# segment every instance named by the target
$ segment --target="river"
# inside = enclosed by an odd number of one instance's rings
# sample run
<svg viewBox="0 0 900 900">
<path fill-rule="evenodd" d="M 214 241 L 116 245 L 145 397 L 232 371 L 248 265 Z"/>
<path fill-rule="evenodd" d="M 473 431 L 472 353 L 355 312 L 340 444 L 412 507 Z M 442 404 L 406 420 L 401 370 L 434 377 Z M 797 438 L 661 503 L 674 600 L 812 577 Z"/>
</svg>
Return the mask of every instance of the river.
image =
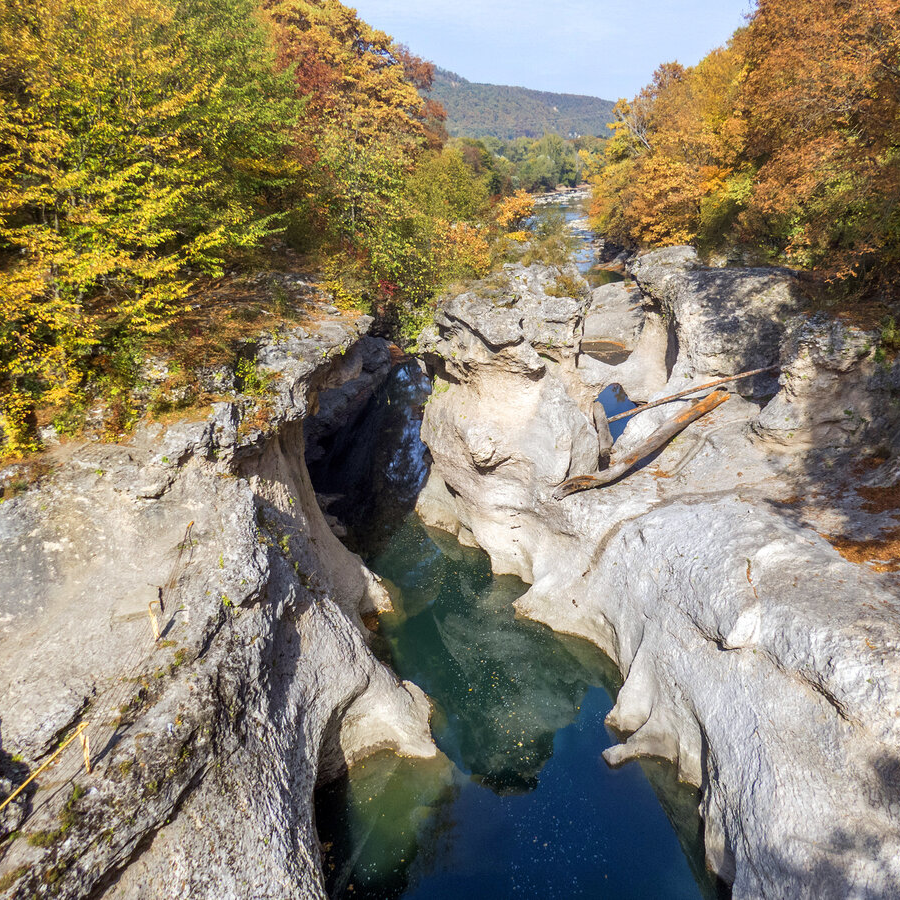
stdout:
<svg viewBox="0 0 900 900">
<path fill-rule="evenodd" d="M 528 587 L 516 578 L 493 576 L 485 553 L 462 546 L 448 535 L 424 528 L 411 508 L 427 474 L 427 452 L 418 435 L 430 384 L 413 361 L 397 367 L 359 421 L 335 440 L 328 460 L 311 470 L 318 491 L 345 495 L 332 509 L 349 527 L 348 542 L 393 589 L 396 610 L 380 619 L 375 651 L 402 677 L 421 685 L 433 702 L 432 729 L 441 754 L 436 761 L 406 760 L 385 752 L 353 768 L 345 778 L 317 791 L 316 815 L 331 898 L 389 899 L 612 898 L 619 900 L 714 898 L 719 890 L 704 870 L 697 791 L 676 783 L 668 767 L 650 762 L 611 771 L 599 754 L 616 740 L 603 725 L 620 684 L 615 667 L 588 642 L 559 636 L 544 627 L 516 617 L 512 604 Z M 561 209 L 569 220 L 578 211 Z"/>
</svg>

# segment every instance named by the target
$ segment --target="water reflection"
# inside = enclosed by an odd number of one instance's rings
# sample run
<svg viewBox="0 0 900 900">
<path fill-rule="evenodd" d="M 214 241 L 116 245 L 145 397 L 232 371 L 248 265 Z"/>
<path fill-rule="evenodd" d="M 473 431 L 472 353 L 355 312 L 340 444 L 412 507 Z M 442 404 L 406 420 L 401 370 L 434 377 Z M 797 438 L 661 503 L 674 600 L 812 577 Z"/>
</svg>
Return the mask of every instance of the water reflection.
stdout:
<svg viewBox="0 0 900 900">
<path fill-rule="evenodd" d="M 612 742 L 603 725 L 618 686 L 616 669 L 593 646 L 516 618 L 511 604 L 526 588 L 518 579 L 492 577 L 486 555 L 460 546 L 447 535 L 428 531 L 412 513 L 369 564 L 398 587 L 397 611 L 381 618 L 382 649 L 399 675 L 420 684 L 434 701 L 433 731 L 443 756 L 436 762 L 401 760 L 387 753 L 353 769 L 348 778 L 318 793 L 317 826 L 325 844 L 330 896 L 373 900 L 526 897 L 694 898 L 715 896 L 712 884 L 703 873 L 696 791 L 658 779 L 668 801 L 665 811 L 639 766 L 611 772 L 599 755 Z"/>
<path fill-rule="evenodd" d="M 317 828 L 323 847 L 329 896 L 336 898 L 347 896 L 385 900 L 401 897 L 409 884 L 409 871 L 415 861 L 418 868 L 435 866 L 437 849 L 446 844 L 444 837 L 453 830 L 449 816 L 460 789 L 453 768 L 445 756 L 433 761 L 403 759 L 385 751 L 354 767 L 352 778 L 345 778 L 318 790 L 316 797 Z"/>
<path fill-rule="evenodd" d="M 626 279 L 622 273 L 596 266 L 592 266 L 585 275 L 591 288 L 599 287 L 608 284 L 625 281 Z"/>
<path fill-rule="evenodd" d="M 596 398 L 601 402 L 607 417 L 611 418 L 621 413 L 629 411 L 635 408 L 637 404 L 630 400 L 621 385 L 614 383 L 605 388 Z M 622 419 L 609 425 L 610 431 L 614 441 L 623 434 L 628 424 L 629 419 Z"/>
<path fill-rule="evenodd" d="M 601 340 L 583 340 L 580 347 L 581 352 L 611 366 L 616 366 L 626 361 L 633 352 L 620 342 L 609 339 Z"/>
<path fill-rule="evenodd" d="M 381 618 L 381 632 L 389 644 L 395 669 L 421 686 L 437 706 L 434 732 L 437 743 L 460 770 L 502 794 L 535 789 L 539 771 L 551 754 L 554 733 L 574 721 L 581 700 L 591 685 L 614 682 L 615 671 L 605 658 L 579 642 L 577 650 L 545 628 L 515 617 L 512 603 L 524 592 L 524 585 L 514 577 L 493 577 L 485 554 L 456 545 L 451 555 L 440 550 L 433 538 L 447 546 L 451 540 L 437 532 L 430 535 L 413 516 L 402 524 L 385 552 L 371 560 L 372 568 L 390 578 L 400 590 L 402 608 Z"/>
</svg>

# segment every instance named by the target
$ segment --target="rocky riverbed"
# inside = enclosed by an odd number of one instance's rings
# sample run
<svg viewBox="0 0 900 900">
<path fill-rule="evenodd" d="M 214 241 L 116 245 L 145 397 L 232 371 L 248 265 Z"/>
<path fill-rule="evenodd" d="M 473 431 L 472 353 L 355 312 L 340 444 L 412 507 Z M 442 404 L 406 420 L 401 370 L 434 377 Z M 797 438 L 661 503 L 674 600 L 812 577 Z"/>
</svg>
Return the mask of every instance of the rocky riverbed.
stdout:
<svg viewBox="0 0 900 900">
<path fill-rule="evenodd" d="M 424 520 L 488 551 L 495 572 L 515 574 L 533 586 L 516 604 L 519 613 L 594 642 L 614 660 L 626 681 L 608 721 L 624 741 L 605 755 L 613 766 L 642 756 L 671 759 L 682 779 L 701 788 L 707 863 L 733 887 L 734 897 L 894 897 L 900 892 L 900 662 L 900 595 L 892 564 L 848 562 L 834 547 L 892 545 L 898 440 L 898 368 L 877 360 L 876 335 L 803 313 L 796 277 L 785 270 L 704 268 L 689 247 L 642 255 L 630 265 L 634 285 L 613 284 L 573 297 L 552 297 L 555 271 L 508 266 L 505 289 L 477 286 L 445 303 L 421 347 L 436 383 L 422 434 L 435 462 L 417 508 Z M 648 400 L 723 376 L 779 364 L 781 373 L 741 381 L 728 402 L 673 441 L 659 456 L 615 484 L 558 502 L 552 493 L 566 478 L 591 474 L 622 457 L 683 403 L 675 403 L 635 416 L 615 444 L 595 398 L 602 388 L 619 383 L 634 401 Z M 617 341 L 632 351 L 625 362 L 609 365 L 580 351 L 584 338 Z"/>
<path fill-rule="evenodd" d="M 623 740 L 605 754 L 613 766 L 646 756 L 670 759 L 682 780 L 701 788 L 707 863 L 734 888 L 734 897 L 890 898 L 900 893 L 900 695 L 897 524 L 900 368 L 882 360 L 874 334 L 803 313 L 794 275 L 782 270 L 706 269 L 689 248 L 674 248 L 631 261 L 631 280 L 560 297 L 558 270 L 518 266 L 443 303 L 421 349 L 435 383 L 422 427 L 434 464 L 417 506 L 426 522 L 488 552 L 494 572 L 516 574 L 532 587 L 515 604 L 521 614 L 598 644 L 620 669 L 625 683 L 608 721 Z M 434 757 L 428 699 L 374 658 L 364 621 L 391 604 L 385 588 L 335 536 L 341 524 L 322 513 L 305 465 L 359 412 L 385 378 L 393 359 L 387 342 L 365 335 L 372 321 L 331 310 L 307 326 L 280 327 L 259 336 L 252 351 L 264 395 L 242 393 L 232 381 L 229 397 L 191 419 L 140 426 L 126 442 L 61 445 L 48 456 L 38 482 L 0 506 L 0 789 L 6 794 L 51 759 L 79 722 L 87 722 L 92 772 L 86 774 L 78 740 L 0 815 L 0 895 L 11 897 L 173 898 L 325 897 L 313 810 L 313 789 L 369 754 L 391 748 L 405 756 Z M 559 501 L 552 494 L 566 478 L 595 473 L 622 458 L 683 402 L 641 413 L 614 442 L 598 393 L 614 384 L 638 402 L 740 371 L 776 365 L 780 372 L 739 383 L 730 400 L 618 483 Z"/>
</svg>

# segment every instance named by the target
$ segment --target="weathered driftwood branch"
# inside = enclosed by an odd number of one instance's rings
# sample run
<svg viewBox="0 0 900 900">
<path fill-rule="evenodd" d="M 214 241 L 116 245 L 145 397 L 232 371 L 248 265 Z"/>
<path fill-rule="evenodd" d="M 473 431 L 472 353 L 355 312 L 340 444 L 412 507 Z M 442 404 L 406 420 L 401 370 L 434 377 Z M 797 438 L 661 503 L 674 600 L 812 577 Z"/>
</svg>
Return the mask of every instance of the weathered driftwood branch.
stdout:
<svg viewBox="0 0 900 900">
<path fill-rule="evenodd" d="M 685 390 L 650 403 L 640 405 L 628 411 L 616 415 L 607 420 L 610 423 L 633 416 L 639 413 L 665 404 L 672 401 L 683 398 L 697 392 L 720 386 L 728 383 L 779 370 L 780 366 L 775 365 L 722 378 L 694 387 Z"/>
<path fill-rule="evenodd" d="M 614 481 L 623 476 L 643 459 L 664 445 L 693 422 L 705 415 L 726 401 L 730 396 L 727 392 L 716 391 L 706 397 L 693 402 L 691 406 L 665 422 L 621 460 L 605 471 L 597 475 L 581 476 L 567 480 L 554 491 L 554 499 L 561 500 L 575 493 L 600 487 Z"/>
</svg>

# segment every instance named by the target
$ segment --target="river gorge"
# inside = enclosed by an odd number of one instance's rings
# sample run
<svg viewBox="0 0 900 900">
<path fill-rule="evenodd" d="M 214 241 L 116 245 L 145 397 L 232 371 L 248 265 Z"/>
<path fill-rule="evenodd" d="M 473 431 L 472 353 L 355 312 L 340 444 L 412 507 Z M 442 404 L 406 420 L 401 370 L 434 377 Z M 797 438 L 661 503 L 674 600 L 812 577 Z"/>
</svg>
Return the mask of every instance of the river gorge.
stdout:
<svg viewBox="0 0 900 900">
<path fill-rule="evenodd" d="M 899 372 L 874 361 L 869 333 L 803 314 L 791 272 L 706 266 L 691 248 L 673 248 L 628 259 L 628 277 L 595 268 L 595 251 L 575 200 L 559 205 L 581 241 L 570 266 L 508 264 L 502 272 L 443 300 L 413 359 L 366 333 L 372 321 L 328 307 L 307 324 L 260 335 L 254 353 L 273 385 L 264 418 L 238 400 L 216 403 L 210 417 L 139 427 L 129 442 L 66 448 L 51 479 L 0 506 L 3 593 L 12 598 L 0 671 L 3 778 L 12 786 L 19 766 L 36 768 L 81 717 L 89 718 L 94 770 L 86 775 L 75 752 L 2 812 L 1 826 L 17 835 L 0 861 L 4 896 L 137 897 L 455 897 L 888 898 L 900 891 L 897 782 L 900 684 L 896 574 L 840 556 L 835 535 L 873 541 L 891 522 L 878 491 L 892 491 L 891 462 L 881 452 L 896 438 L 900 417 L 890 400 Z M 617 464 L 688 399 L 608 425 L 611 415 L 717 378 L 778 367 L 733 385 L 729 401 L 606 487 L 558 500 L 559 485 Z M 870 461 L 863 495 L 841 482 L 848 455 Z M 156 602 L 157 637 L 148 636 L 147 604 Z"/>
</svg>

